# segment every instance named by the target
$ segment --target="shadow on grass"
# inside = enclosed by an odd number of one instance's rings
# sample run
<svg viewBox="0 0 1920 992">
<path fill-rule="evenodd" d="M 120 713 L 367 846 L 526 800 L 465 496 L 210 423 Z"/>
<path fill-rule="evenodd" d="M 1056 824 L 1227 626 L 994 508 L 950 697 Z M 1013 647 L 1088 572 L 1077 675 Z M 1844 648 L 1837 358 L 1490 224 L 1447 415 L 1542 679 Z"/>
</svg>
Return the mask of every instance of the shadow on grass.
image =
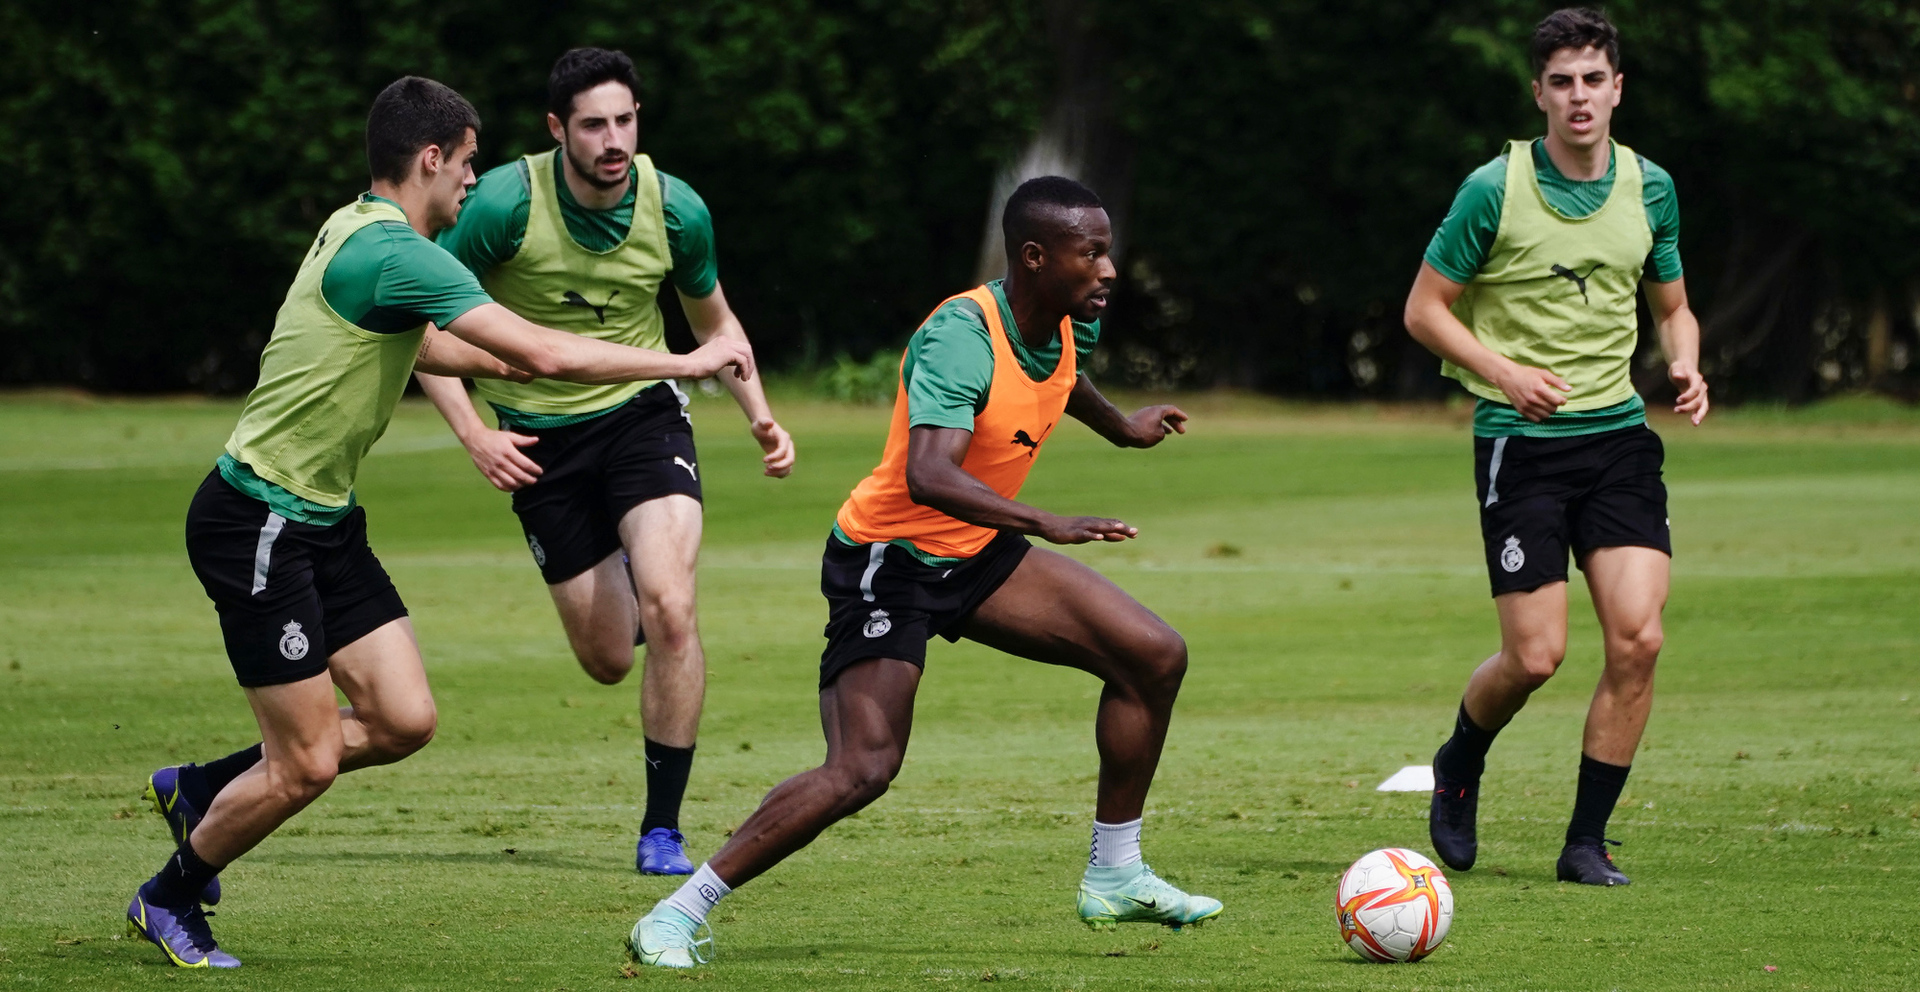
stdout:
<svg viewBox="0 0 1920 992">
<path fill-rule="evenodd" d="M 604 872 L 608 869 L 608 859 L 597 859 L 526 848 L 504 848 L 493 852 L 375 852 L 353 851 L 309 852 L 276 852 L 272 854 L 249 856 L 249 863 L 290 865 L 313 864 L 395 864 L 400 863 L 509 866 L 538 869 Z"/>
</svg>

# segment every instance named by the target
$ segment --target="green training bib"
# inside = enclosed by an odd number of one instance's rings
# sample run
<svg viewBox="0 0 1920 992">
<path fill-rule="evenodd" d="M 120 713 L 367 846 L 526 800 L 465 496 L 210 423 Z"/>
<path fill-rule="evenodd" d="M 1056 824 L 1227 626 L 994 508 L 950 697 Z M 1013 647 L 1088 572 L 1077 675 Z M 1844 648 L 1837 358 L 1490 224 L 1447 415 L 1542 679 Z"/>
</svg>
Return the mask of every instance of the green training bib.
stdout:
<svg viewBox="0 0 1920 992">
<path fill-rule="evenodd" d="M 385 431 L 412 372 L 425 326 L 398 333 L 377 333 L 359 328 L 333 310 L 323 298 L 322 282 L 326 268 L 351 234 L 380 221 L 408 222 L 404 213 L 391 203 L 370 200 L 343 207 L 328 219 L 305 257 L 277 315 L 272 335 L 262 354 L 259 381 L 247 399 L 239 421 L 226 446 L 226 452 L 262 478 L 304 499 L 329 507 L 347 507 L 361 459 Z"/>
<path fill-rule="evenodd" d="M 554 155 L 550 152 L 526 156 L 530 196 L 526 234 L 517 254 L 488 271 L 481 283 L 493 299 L 532 323 L 616 343 L 665 352 L 664 319 L 655 303 L 662 281 L 672 268 L 658 179 L 648 156 L 635 155 L 635 198 L 632 223 L 625 241 L 606 252 L 592 252 L 576 243 L 567 230 L 559 206 Z M 514 410 L 547 415 L 583 414 L 614 408 L 654 382 L 589 385 L 542 379 L 523 384 L 494 380 L 476 380 L 477 392 L 491 403 Z"/>
<path fill-rule="evenodd" d="M 1642 198 L 1642 176 L 1635 154 L 1625 146 L 1613 144 L 1616 178 L 1609 199 L 1590 216 L 1569 219 L 1550 206 L 1540 188 L 1528 141 L 1513 141 L 1508 151 L 1507 178 L 1499 229 L 1487 259 L 1453 306 L 1453 313 L 1489 348 L 1518 363 L 1553 371 L 1573 387 L 1562 413 L 1595 410 L 1622 403 L 1635 395 L 1629 373 L 1638 335 L 1636 295 L 1652 238 Z M 1447 362 L 1441 371 L 1483 399 L 1511 403 L 1497 387 L 1470 371 Z"/>
</svg>

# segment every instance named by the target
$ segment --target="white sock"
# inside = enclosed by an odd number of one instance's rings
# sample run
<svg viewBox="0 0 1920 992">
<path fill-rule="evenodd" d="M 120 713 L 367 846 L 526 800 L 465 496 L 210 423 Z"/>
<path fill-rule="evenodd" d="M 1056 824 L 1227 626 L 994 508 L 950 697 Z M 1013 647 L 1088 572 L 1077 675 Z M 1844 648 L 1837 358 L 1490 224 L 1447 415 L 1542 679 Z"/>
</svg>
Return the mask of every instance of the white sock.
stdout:
<svg viewBox="0 0 1920 992">
<path fill-rule="evenodd" d="M 712 870 L 708 864 L 703 863 L 697 871 L 677 890 L 663 902 L 682 912 L 696 924 L 704 923 L 707 916 L 722 898 L 732 891 Z"/>
<path fill-rule="evenodd" d="M 1141 861 L 1141 841 L 1142 819 L 1136 819 L 1127 823 L 1113 824 L 1094 821 L 1089 863 L 1089 867 L 1100 868 L 1114 868 L 1130 866 Z"/>
</svg>

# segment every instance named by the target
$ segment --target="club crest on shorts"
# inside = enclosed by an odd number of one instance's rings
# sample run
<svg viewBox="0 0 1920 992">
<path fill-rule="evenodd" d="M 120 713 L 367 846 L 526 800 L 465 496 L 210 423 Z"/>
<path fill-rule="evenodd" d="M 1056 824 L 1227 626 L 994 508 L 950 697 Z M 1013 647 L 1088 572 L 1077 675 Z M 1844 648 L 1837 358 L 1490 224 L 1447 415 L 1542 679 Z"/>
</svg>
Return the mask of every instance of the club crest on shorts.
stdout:
<svg viewBox="0 0 1920 992">
<path fill-rule="evenodd" d="M 1500 555 L 1500 562 L 1504 570 L 1510 573 L 1519 571 L 1525 565 L 1526 557 L 1517 537 L 1509 536 L 1505 541 L 1505 546 Z"/>
<path fill-rule="evenodd" d="M 876 609 L 870 613 L 869 618 L 863 626 L 863 635 L 868 638 L 877 638 L 886 634 L 891 630 L 891 623 L 888 613 L 884 610 Z"/>
<path fill-rule="evenodd" d="M 287 660 L 298 661 L 305 657 L 308 653 L 310 646 L 308 638 L 302 631 L 302 625 L 296 621 L 291 621 L 283 627 L 283 634 L 278 643 L 278 650 Z"/>
<path fill-rule="evenodd" d="M 530 550 L 538 567 L 544 568 L 547 561 L 547 556 L 542 546 L 535 536 L 529 535 L 527 541 Z"/>
</svg>

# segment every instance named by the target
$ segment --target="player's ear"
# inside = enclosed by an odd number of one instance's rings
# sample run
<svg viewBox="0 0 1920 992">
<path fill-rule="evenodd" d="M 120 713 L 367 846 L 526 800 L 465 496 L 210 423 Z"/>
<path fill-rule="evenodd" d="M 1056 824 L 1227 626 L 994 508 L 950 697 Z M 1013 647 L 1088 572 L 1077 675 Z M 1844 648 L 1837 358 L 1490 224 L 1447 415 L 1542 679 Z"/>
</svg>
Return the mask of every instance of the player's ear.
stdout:
<svg viewBox="0 0 1920 992">
<path fill-rule="evenodd" d="M 445 164 L 445 151 L 436 144 L 429 143 L 421 150 L 416 159 L 422 179 L 432 180 Z"/>
<path fill-rule="evenodd" d="M 557 143 L 564 143 L 565 132 L 564 123 L 555 115 L 550 112 L 546 116 L 547 125 L 551 136 Z"/>
<path fill-rule="evenodd" d="M 1046 259 L 1045 247 L 1034 241 L 1027 241 L 1021 245 L 1021 259 L 1024 266 L 1031 272 L 1037 272 L 1044 266 Z"/>
</svg>

